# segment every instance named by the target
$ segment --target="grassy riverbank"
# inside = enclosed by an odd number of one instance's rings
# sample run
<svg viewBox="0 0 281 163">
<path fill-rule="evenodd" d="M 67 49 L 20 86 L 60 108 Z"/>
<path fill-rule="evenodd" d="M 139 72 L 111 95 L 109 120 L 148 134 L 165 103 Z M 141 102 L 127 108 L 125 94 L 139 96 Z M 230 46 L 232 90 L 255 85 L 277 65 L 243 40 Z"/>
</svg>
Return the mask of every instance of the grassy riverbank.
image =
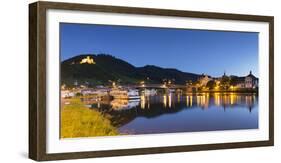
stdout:
<svg viewBox="0 0 281 163">
<path fill-rule="evenodd" d="M 112 126 L 109 120 L 98 112 L 94 110 L 89 109 L 81 102 L 79 98 L 72 98 L 74 99 L 69 99 L 69 104 L 67 105 L 62 105 L 61 116 L 61 138 L 67 138 L 86 137 L 103 136 L 107 136 L 118 135 L 118 133 L 117 129 Z"/>
</svg>

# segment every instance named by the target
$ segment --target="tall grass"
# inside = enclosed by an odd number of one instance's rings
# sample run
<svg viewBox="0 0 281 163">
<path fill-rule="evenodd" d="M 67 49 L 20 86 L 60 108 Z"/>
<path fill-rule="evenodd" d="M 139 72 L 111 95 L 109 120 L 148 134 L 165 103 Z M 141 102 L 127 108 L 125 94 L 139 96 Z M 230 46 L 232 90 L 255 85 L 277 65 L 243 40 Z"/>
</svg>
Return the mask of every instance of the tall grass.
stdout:
<svg viewBox="0 0 281 163">
<path fill-rule="evenodd" d="M 78 98 L 74 98 L 69 100 L 70 104 L 62 106 L 61 115 L 61 138 L 69 138 L 86 137 L 103 136 L 118 135 L 118 133 L 117 129 L 113 127 L 108 119 L 107 119 L 101 114 L 97 111 L 89 109 L 86 107 L 84 105 Z"/>
</svg>

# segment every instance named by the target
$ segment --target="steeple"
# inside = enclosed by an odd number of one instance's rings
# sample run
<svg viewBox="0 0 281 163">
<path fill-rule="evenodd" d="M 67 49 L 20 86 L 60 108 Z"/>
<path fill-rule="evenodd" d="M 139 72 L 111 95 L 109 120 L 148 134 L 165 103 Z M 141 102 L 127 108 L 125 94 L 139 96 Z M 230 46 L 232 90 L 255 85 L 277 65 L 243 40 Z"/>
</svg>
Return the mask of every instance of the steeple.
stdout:
<svg viewBox="0 0 281 163">
<path fill-rule="evenodd" d="M 250 70 L 249 75 L 247 75 L 247 77 L 256 78 L 252 73 L 252 70 L 251 72 Z"/>
</svg>

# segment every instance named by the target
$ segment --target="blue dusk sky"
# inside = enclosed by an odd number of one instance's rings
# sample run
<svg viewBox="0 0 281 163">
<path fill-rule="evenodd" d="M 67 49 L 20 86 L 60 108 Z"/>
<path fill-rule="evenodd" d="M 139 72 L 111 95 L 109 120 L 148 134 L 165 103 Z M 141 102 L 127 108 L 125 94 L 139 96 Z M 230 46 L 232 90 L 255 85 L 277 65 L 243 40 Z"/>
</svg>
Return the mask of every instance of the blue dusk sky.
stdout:
<svg viewBox="0 0 281 163">
<path fill-rule="evenodd" d="M 258 76 L 258 33 L 240 32 L 213 31 L 201 30 L 178 29 L 162 28 L 139 27 L 117 26 L 97 25 L 87 24 L 76 24 L 60 23 L 60 41 L 61 55 L 62 61 L 81 54 L 97 54 L 102 53 L 109 54 L 124 60 L 137 67 L 141 67 L 147 65 L 153 65 L 165 68 L 175 68 L 182 71 L 200 74 L 204 73 L 213 76 L 221 76 L 224 71 L 229 75 L 246 76 L 251 69 L 255 76 Z"/>
</svg>

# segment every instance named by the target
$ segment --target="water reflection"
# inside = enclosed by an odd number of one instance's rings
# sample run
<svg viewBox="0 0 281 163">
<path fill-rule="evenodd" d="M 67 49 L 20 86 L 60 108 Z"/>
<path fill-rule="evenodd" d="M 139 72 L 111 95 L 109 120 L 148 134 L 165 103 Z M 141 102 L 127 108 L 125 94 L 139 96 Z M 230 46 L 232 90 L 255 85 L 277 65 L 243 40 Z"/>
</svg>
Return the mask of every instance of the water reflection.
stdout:
<svg viewBox="0 0 281 163">
<path fill-rule="evenodd" d="M 257 98 L 255 94 L 248 94 L 226 93 L 216 93 L 212 94 L 208 93 L 202 93 L 200 94 L 193 94 L 185 95 L 165 94 L 161 96 L 141 96 L 139 104 L 141 109 L 148 109 L 150 108 L 150 104 L 158 103 L 162 103 L 164 108 L 173 108 L 175 105 L 175 103 L 185 103 L 187 108 L 188 107 L 193 107 L 194 105 L 197 107 L 204 108 L 206 109 L 213 105 L 220 107 L 230 107 L 238 105 L 244 106 L 250 110 L 253 106 L 253 105 L 257 104 Z M 136 104 L 136 101 L 132 101 L 126 100 L 122 99 L 124 100 L 117 100 L 115 101 L 120 101 L 120 105 L 123 102 L 123 108 L 128 109 L 128 103 L 132 103 Z M 118 106 L 117 108 L 122 110 L 122 105 Z M 132 105 L 131 109 L 132 108 L 137 106 L 136 105 Z M 112 107 L 113 109 L 117 109 L 113 106 Z"/>
<path fill-rule="evenodd" d="M 107 115 L 114 126 L 119 128 L 121 132 L 139 134 L 152 133 L 181 132 L 210 130 L 233 129 L 258 128 L 258 99 L 256 94 L 221 93 L 209 93 L 187 94 L 186 95 L 170 93 L 171 94 L 167 94 L 152 96 L 142 96 L 137 100 L 116 99 L 114 100 L 103 101 L 91 99 L 81 99 L 91 108 L 96 109 L 102 113 Z M 232 111 L 224 114 L 221 113 L 228 110 Z M 201 124 L 203 117 L 206 124 Z M 162 127 L 166 124 L 169 128 Z M 195 111 L 199 109 L 204 112 Z M 254 108 L 256 111 L 252 113 Z"/>
</svg>

